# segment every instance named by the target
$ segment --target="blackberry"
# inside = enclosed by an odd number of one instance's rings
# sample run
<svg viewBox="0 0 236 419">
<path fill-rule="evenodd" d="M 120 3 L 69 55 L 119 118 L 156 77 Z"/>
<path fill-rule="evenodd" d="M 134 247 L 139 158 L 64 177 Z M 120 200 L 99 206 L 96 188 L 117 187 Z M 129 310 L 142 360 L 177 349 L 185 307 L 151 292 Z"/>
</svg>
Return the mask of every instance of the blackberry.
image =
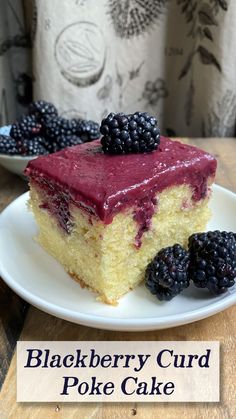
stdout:
<svg viewBox="0 0 236 419">
<path fill-rule="evenodd" d="M 52 103 L 44 101 L 45 100 L 39 100 L 34 102 L 29 105 L 29 115 L 34 115 L 37 119 L 39 121 L 45 120 L 43 119 L 48 116 L 50 117 L 54 117 L 58 115 L 58 113 L 57 109 Z"/>
<path fill-rule="evenodd" d="M 39 123 L 34 115 L 30 116 L 24 116 L 17 122 L 11 125 L 10 136 L 15 139 L 18 140 L 25 139 L 23 138 L 28 138 L 39 135 L 42 131 L 42 125 Z"/>
<path fill-rule="evenodd" d="M 60 117 L 54 117 L 45 121 L 45 135 L 50 138 L 56 140 L 60 136 L 76 136 L 80 138 L 84 142 L 91 141 L 99 137 L 99 125 L 93 121 L 89 121 L 77 119 L 67 119 Z"/>
<path fill-rule="evenodd" d="M 38 137 L 39 142 L 43 145 L 42 146 L 50 153 L 53 153 L 59 150 L 57 142 L 46 137 Z"/>
<path fill-rule="evenodd" d="M 100 131 L 103 136 L 101 142 L 104 153 L 113 154 L 139 153 L 150 152 L 158 148 L 160 141 L 160 131 L 155 117 L 149 115 L 148 113 L 137 112 L 128 116 L 123 113 L 113 114 L 115 113 L 110 113 L 106 118 L 102 120 Z"/>
<path fill-rule="evenodd" d="M 228 288 L 234 286 L 236 275 L 236 241 L 235 234 L 231 232 L 220 232 L 219 230 L 210 232 L 193 234 L 189 239 L 190 264 L 189 265 L 189 276 L 193 281 L 196 287 L 203 288 L 208 288 L 213 294 L 218 294 L 226 292 Z"/>
<path fill-rule="evenodd" d="M 70 120 L 60 117 L 53 117 L 55 118 L 51 118 L 46 121 L 44 126 L 45 136 L 51 138 L 49 139 L 57 140 L 57 138 L 61 135 L 75 135 L 77 130 L 77 124 L 75 120 Z"/>
<path fill-rule="evenodd" d="M 77 133 L 77 120 L 73 119 L 60 118 L 60 122 L 61 134 L 64 135 L 70 136 L 71 135 L 76 135 Z"/>
<path fill-rule="evenodd" d="M 37 142 L 41 144 L 45 149 L 47 151 L 50 153 L 54 153 L 54 152 L 58 151 L 58 146 L 56 141 L 52 140 L 51 139 L 44 136 L 39 136 L 35 138 L 37 138 Z"/>
<path fill-rule="evenodd" d="M 145 284 L 146 286 L 152 294 L 156 295 L 159 300 L 164 300 L 169 301 L 183 290 L 189 286 L 189 281 L 187 273 L 189 261 L 189 253 L 183 247 L 177 244 L 173 246 L 161 249 L 151 263 L 147 266 L 145 274 Z"/>
<path fill-rule="evenodd" d="M 80 137 L 79 137 L 75 135 L 61 135 L 57 138 L 57 142 L 58 150 L 64 149 L 64 148 L 73 146 L 78 145 L 83 143 L 83 142 Z"/>
<path fill-rule="evenodd" d="M 52 117 L 54 118 L 50 118 L 45 122 L 44 129 L 45 136 L 51 138 L 49 139 L 55 140 L 61 133 L 60 122 L 60 118 L 58 117 Z"/>
<path fill-rule="evenodd" d="M 43 144 L 43 140 L 42 137 L 36 137 L 34 138 L 28 139 L 24 139 L 17 142 L 17 146 L 18 154 L 20 154 L 23 156 L 29 156 L 44 155 L 49 153 L 48 151 Z"/>
<path fill-rule="evenodd" d="M 73 121 L 77 122 L 76 123 L 76 135 L 78 135 L 83 141 L 84 142 L 89 142 L 97 139 L 100 137 L 100 133 L 99 124 L 93 121 L 89 120 L 82 120 L 78 119 Z"/>
<path fill-rule="evenodd" d="M 3 154 L 11 155 L 15 155 L 19 154 L 19 152 L 16 146 L 16 140 L 12 138 L 9 136 L 4 135 L 0 135 L 0 153 Z"/>
</svg>

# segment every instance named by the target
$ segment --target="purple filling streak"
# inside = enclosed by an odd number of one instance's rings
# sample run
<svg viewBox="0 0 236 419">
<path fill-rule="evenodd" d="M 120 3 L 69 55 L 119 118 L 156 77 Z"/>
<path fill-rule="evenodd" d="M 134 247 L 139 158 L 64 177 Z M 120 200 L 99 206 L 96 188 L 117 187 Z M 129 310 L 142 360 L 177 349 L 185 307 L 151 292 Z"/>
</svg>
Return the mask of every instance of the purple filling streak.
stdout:
<svg viewBox="0 0 236 419">
<path fill-rule="evenodd" d="M 134 212 L 134 219 L 137 223 L 139 227 L 138 232 L 135 238 L 135 247 L 140 248 L 142 243 L 141 240 L 144 233 L 150 229 L 152 217 L 155 212 L 155 207 L 157 203 L 157 202 L 156 198 L 146 198 L 139 202 L 137 208 Z"/>
<path fill-rule="evenodd" d="M 32 182 L 36 187 L 40 190 L 42 202 L 39 207 L 46 210 L 54 217 L 55 217 L 60 227 L 69 234 L 73 227 L 73 222 L 71 214 L 69 209 L 70 197 L 69 195 L 59 188 L 55 188 L 52 182 L 47 181 L 42 178 L 37 179 Z"/>
<path fill-rule="evenodd" d="M 73 223 L 71 217 L 71 215 L 69 209 L 69 201 L 64 200 L 59 202 L 58 198 L 56 197 L 55 199 L 53 198 L 44 203 L 40 205 L 40 208 L 45 209 L 53 216 L 57 219 L 59 226 L 69 234 L 71 231 L 73 227 Z"/>
</svg>

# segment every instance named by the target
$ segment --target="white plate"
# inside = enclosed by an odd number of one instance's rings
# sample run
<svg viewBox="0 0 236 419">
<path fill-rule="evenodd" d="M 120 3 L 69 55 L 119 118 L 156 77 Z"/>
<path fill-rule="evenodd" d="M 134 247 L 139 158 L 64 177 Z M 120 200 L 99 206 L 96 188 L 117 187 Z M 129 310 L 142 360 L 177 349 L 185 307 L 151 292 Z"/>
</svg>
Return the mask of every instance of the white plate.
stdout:
<svg viewBox="0 0 236 419">
<path fill-rule="evenodd" d="M 26 202 L 28 198 L 28 192 L 17 199 L 6 208 L 0 216 L 0 273 L 8 285 L 18 294 L 30 303 L 42 310 L 58 317 L 77 323 L 102 329 L 136 331 L 151 330 L 167 328 L 188 323 L 208 317 L 227 308 L 236 302 L 236 287 L 231 288 L 227 293 L 216 297 L 210 296 L 208 292 L 202 291 L 192 286 L 170 302 L 161 303 L 142 285 L 124 296 L 117 307 L 109 306 L 97 301 L 94 293 L 82 288 L 66 274 L 62 267 L 39 246 L 33 239 L 37 232 L 37 228 L 32 215 L 26 208 Z M 213 216 L 207 230 L 214 229 L 236 231 L 236 195 L 221 187 L 215 185 L 211 205 L 213 212 Z"/>
</svg>

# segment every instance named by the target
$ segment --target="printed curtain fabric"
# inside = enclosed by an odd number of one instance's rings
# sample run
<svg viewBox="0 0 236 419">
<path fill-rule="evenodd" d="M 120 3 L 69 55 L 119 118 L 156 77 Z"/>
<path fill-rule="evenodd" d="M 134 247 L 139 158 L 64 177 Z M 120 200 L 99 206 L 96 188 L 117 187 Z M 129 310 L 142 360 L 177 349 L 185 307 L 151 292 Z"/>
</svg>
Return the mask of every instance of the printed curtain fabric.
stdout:
<svg viewBox="0 0 236 419">
<path fill-rule="evenodd" d="M 0 0 L 0 126 L 13 122 L 17 116 L 25 112 L 25 108 L 32 99 L 32 80 L 30 68 L 31 68 L 31 49 L 30 51 L 31 41 L 27 31 L 25 21 L 25 12 L 21 0 Z"/>
<path fill-rule="evenodd" d="M 32 79 L 34 99 L 44 99 L 55 103 L 64 117 L 82 117 L 99 121 L 110 111 L 132 112 L 138 110 L 144 110 L 158 117 L 163 134 L 174 136 L 235 136 L 236 100 L 236 33 L 234 29 L 236 20 L 236 2 L 231 0 L 35 0 L 35 2 L 18 0 L 1 0 L 0 21 L 0 111 L 1 123 L 9 122 L 27 106 L 32 96 L 31 81 Z"/>
</svg>

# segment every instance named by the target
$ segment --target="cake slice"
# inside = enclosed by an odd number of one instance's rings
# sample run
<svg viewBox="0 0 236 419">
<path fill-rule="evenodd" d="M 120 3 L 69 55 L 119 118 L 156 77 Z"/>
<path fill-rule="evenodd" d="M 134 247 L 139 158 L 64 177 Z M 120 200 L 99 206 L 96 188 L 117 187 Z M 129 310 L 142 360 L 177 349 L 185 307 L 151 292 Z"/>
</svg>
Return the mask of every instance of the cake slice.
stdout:
<svg viewBox="0 0 236 419">
<path fill-rule="evenodd" d="M 161 137 L 159 148 L 151 153 L 143 153 L 123 155 L 107 155 L 102 152 L 100 141 L 96 141 L 69 148 L 51 155 L 37 158 L 29 163 L 26 172 L 30 182 L 30 206 L 34 214 L 39 230 L 38 241 L 45 250 L 63 265 L 66 271 L 83 285 L 98 293 L 102 301 L 115 305 L 121 296 L 138 285 L 143 279 L 146 266 L 161 248 L 178 243 L 186 247 L 188 235 L 203 230 L 210 216 L 208 203 L 216 169 L 216 161 L 214 157 L 200 149 Z"/>
</svg>

